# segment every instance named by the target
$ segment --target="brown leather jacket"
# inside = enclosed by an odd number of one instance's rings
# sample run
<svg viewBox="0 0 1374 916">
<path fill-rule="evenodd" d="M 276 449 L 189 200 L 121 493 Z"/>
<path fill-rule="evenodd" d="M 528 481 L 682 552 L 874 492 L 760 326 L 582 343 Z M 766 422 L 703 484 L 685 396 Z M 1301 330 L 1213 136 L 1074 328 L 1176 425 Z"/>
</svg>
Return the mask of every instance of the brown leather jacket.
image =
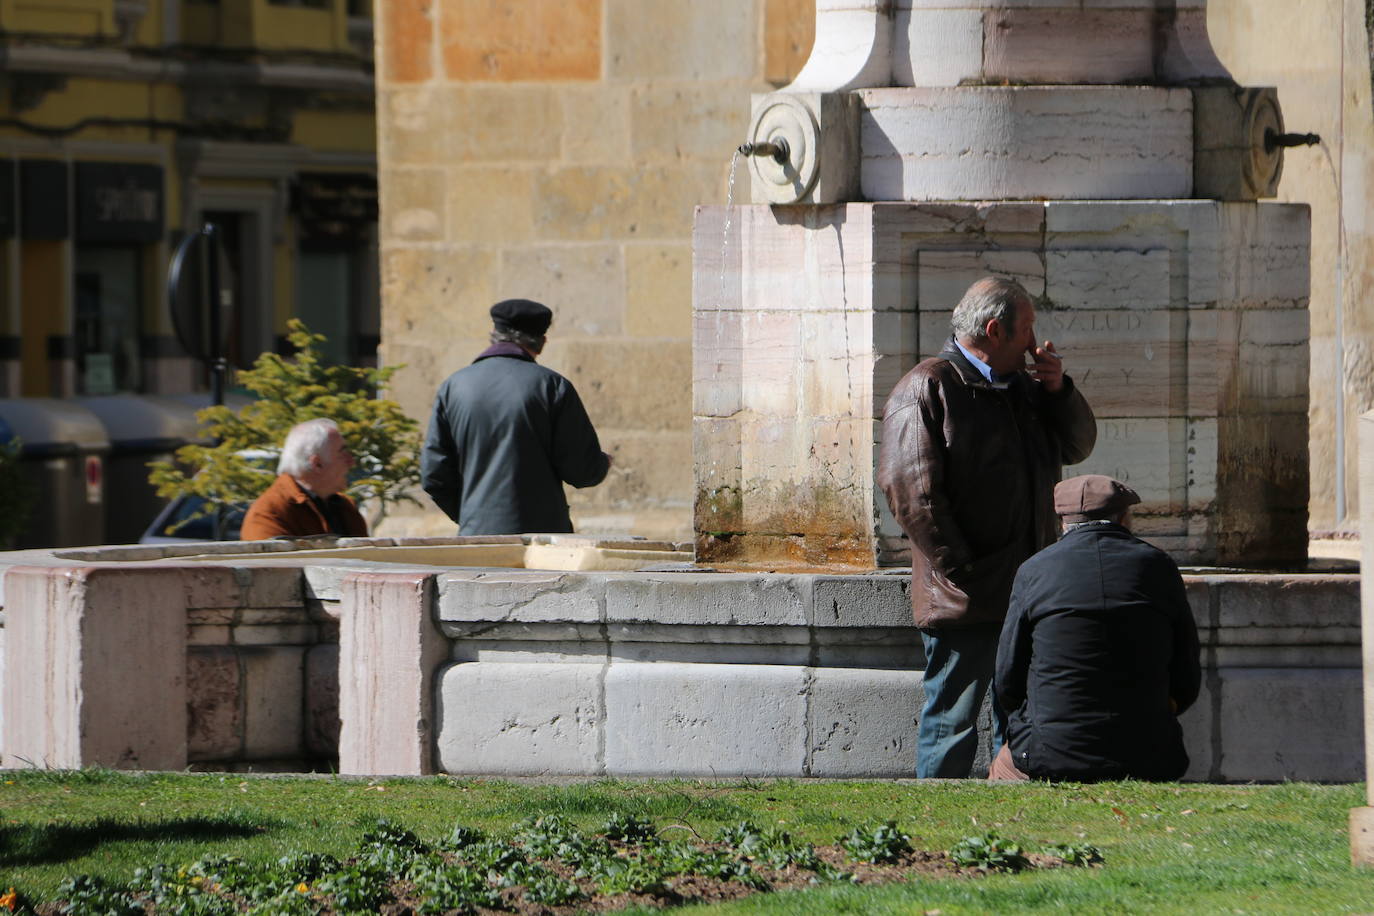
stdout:
<svg viewBox="0 0 1374 916">
<path fill-rule="evenodd" d="M 302 537 L 330 533 L 327 521 L 319 509 L 293 477 L 284 473 L 279 475 L 270 487 L 251 506 L 245 516 L 240 533 L 241 540 L 263 540 L 281 536 Z M 337 496 L 339 515 L 345 529 L 344 536 L 366 537 L 367 531 L 366 522 L 348 497 L 341 494 Z"/>
<path fill-rule="evenodd" d="M 1024 559 L 1056 540 L 1059 525 L 1051 502 L 1064 465 L 1084 461 L 1096 442 L 1096 423 L 1090 407 L 1067 376 L 1062 391 L 1050 395 L 1022 371 L 1006 389 L 993 388 L 968 361 L 950 338 L 939 356 L 921 362 L 896 385 L 886 404 L 877 479 L 893 513 L 912 543 L 912 607 L 916 626 L 934 628 L 999 622 L 1005 617 L 1013 577 Z"/>
</svg>

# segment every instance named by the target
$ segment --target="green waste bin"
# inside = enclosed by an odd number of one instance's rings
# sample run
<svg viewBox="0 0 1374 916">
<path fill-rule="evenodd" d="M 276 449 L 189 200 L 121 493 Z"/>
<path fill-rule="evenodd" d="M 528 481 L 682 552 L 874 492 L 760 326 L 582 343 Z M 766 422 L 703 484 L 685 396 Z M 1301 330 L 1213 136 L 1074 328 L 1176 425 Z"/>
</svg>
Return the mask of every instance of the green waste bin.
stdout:
<svg viewBox="0 0 1374 916">
<path fill-rule="evenodd" d="M 26 529 L 19 534 L 15 544 L 18 549 L 81 546 L 103 543 L 106 511 L 105 500 L 104 457 L 110 449 L 104 426 L 90 410 L 70 400 L 43 398 L 0 399 L 0 419 L 22 443 L 20 461 L 36 496 Z"/>
<path fill-rule="evenodd" d="M 174 397 L 122 394 L 73 399 L 97 416 L 103 425 L 110 443 L 110 450 L 106 460 L 106 504 L 104 542 L 110 544 L 134 544 L 165 504 L 148 479 L 148 462 L 171 459 L 178 448 L 199 438 L 199 429 L 195 408 Z"/>
</svg>

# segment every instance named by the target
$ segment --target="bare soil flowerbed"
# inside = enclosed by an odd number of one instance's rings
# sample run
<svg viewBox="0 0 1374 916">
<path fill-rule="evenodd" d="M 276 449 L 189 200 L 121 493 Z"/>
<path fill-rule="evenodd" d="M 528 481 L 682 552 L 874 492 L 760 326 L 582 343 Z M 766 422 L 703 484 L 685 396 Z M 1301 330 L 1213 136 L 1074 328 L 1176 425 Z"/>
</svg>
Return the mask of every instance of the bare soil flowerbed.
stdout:
<svg viewBox="0 0 1374 916">
<path fill-rule="evenodd" d="M 662 829 L 632 816 L 614 815 L 598 833 L 581 833 L 561 817 L 549 815 L 521 823 L 512 836 L 497 839 L 460 825 L 439 841 L 427 842 L 401 827 L 382 820 L 364 835 L 357 854 L 341 861 L 329 855 L 301 852 L 261 866 L 230 856 L 211 855 L 182 867 L 156 864 L 139 869 L 126 885 L 80 876 L 69 879 L 60 888 L 58 898 L 31 908 L 39 916 L 142 916 L 160 914 L 380 914 L 508 914 L 554 916 L 583 912 L 610 912 L 633 906 L 663 907 L 730 900 L 753 894 L 835 883 L 876 884 L 925 877 L 972 877 L 993 871 L 1099 864 L 1101 858 L 1092 846 L 1063 846 L 1032 853 L 992 833 L 965 838 L 948 852 L 917 850 L 893 822 L 854 830 L 834 845 L 819 846 L 795 842 L 787 832 L 742 822 L 709 839 L 690 835 L 690 828 L 675 825 Z"/>
</svg>

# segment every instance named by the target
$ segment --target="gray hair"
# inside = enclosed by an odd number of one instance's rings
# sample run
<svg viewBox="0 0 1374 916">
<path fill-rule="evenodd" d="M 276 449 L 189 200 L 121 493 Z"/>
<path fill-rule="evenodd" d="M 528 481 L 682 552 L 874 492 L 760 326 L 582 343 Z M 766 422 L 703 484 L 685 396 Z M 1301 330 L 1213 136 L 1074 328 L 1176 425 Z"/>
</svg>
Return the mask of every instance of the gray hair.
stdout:
<svg viewBox="0 0 1374 916">
<path fill-rule="evenodd" d="M 279 473 L 286 473 L 298 478 L 310 470 L 310 458 L 320 455 L 323 451 L 331 431 L 338 432 L 339 428 L 335 421 L 325 418 L 317 418 L 297 424 L 289 432 L 282 447 L 277 469 Z"/>
<path fill-rule="evenodd" d="M 545 335 L 533 335 L 513 329 L 494 329 L 490 334 L 490 342 L 494 344 L 504 342 L 514 343 L 537 353 L 541 353 L 547 339 Z"/>
<path fill-rule="evenodd" d="M 996 319 L 1005 327 L 1011 327 L 1015 319 L 1016 310 L 1020 304 L 1033 305 L 1033 300 L 1024 287 L 1015 280 L 998 277 L 986 277 L 973 283 L 955 308 L 951 318 L 951 326 L 956 337 L 977 340 L 985 339 L 987 323 Z"/>
</svg>

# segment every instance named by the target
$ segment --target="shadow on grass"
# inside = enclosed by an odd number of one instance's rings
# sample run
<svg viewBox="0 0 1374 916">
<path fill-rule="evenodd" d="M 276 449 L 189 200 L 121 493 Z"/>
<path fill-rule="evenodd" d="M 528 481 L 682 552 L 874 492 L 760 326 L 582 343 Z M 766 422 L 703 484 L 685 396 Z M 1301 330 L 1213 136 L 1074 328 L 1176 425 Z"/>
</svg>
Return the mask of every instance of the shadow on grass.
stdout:
<svg viewBox="0 0 1374 916">
<path fill-rule="evenodd" d="M 103 818 L 83 823 L 19 824 L 0 825 L 0 867 L 49 864 L 79 858 L 102 844 L 126 842 L 160 842 L 211 841 L 260 835 L 277 824 L 261 819 L 231 817 L 196 817 L 159 821 L 132 822 Z"/>
</svg>

